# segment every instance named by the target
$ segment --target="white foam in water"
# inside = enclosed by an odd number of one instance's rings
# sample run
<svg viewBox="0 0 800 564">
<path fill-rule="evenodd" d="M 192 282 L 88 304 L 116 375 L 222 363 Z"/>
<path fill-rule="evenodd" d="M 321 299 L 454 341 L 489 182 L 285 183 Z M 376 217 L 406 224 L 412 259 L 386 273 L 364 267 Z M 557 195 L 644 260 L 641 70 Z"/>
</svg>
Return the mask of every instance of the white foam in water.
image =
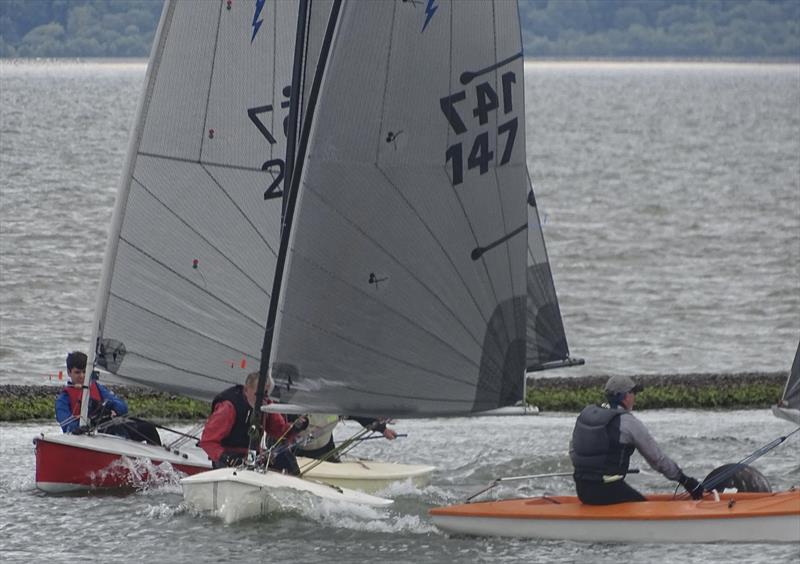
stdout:
<svg viewBox="0 0 800 564">
<path fill-rule="evenodd" d="M 101 473 L 109 472 L 121 467 L 130 472 L 129 485 L 135 489 L 146 491 L 165 488 L 171 491 L 180 492 L 180 479 L 186 475 L 177 470 L 168 462 L 164 462 L 157 464 L 148 459 L 135 458 L 133 459 L 124 456 L 117 460 Z"/>
<path fill-rule="evenodd" d="M 360 531 L 382 533 L 394 533 L 401 532 L 419 534 L 426 534 L 437 531 L 433 524 L 423 522 L 418 515 L 396 515 L 387 510 L 366 506 L 320 499 L 314 507 L 300 512 L 303 516 L 328 527 Z"/>
<path fill-rule="evenodd" d="M 381 497 L 392 498 L 400 496 L 420 496 L 423 491 L 420 487 L 414 484 L 411 478 L 404 480 L 391 482 L 384 488 L 380 490 L 375 494 Z"/>
<path fill-rule="evenodd" d="M 174 516 L 186 512 L 186 507 L 182 504 L 176 506 L 172 506 L 162 503 L 154 506 L 147 506 L 141 513 L 149 519 L 168 519 Z"/>
</svg>

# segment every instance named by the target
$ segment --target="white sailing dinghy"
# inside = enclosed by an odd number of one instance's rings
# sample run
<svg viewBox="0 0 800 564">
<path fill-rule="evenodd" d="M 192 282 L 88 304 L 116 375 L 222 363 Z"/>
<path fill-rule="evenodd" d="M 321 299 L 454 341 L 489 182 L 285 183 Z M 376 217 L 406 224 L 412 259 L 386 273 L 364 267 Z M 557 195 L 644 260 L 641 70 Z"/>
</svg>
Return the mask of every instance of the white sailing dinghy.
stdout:
<svg viewBox="0 0 800 564">
<path fill-rule="evenodd" d="M 340 413 L 369 417 L 425 417 L 469 414 L 514 404 L 521 396 L 526 367 L 571 364 L 525 164 L 523 73 L 520 31 L 516 4 L 505 2 L 440 2 L 433 11 L 411 2 L 334 2 L 302 2 L 298 37 L 306 40 L 296 59 L 293 90 L 303 109 L 289 124 L 289 139 L 297 127 L 297 145 L 287 150 L 287 169 L 291 169 L 285 218 L 264 341 L 265 356 L 282 403 L 269 408 L 300 413 Z M 239 470 L 193 476 L 182 480 L 186 500 L 228 516 L 251 515 L 244 507 L 267 490 L 270 472 Z M 218 489 L 236 481 L 236 493 L 220 502 Z M 314 39 L 315 24 L 326 30 L 322 42 Z M 528 268 L 526 253 L 535 258 Z"/>
<path fill-rule="evenodd" d="M 777 405 L 772 406 L 772 411 L 775 416 L 786 420 L 798 425 L 800 425 L 800 343 L 798 346 L 795 356 L 781 399 Z"/>
</svg>

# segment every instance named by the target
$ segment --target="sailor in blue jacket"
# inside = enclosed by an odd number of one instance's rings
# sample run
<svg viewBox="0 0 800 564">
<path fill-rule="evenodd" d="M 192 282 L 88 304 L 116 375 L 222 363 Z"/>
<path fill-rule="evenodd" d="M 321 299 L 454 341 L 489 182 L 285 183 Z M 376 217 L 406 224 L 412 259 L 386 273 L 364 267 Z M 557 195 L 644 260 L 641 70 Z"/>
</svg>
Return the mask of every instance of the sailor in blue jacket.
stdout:
<svg viewBox="0 0 800 564">
<path fill-rule="evenodd" d="M 56 417 L 64 433 L 79 432 L 81 405 L 86 372 L 87 357 L 83 352 L 76 351 L 68 354 L 66 361 L 70 382 L 56 398 L 55 407 Z M 88 414 L 91 426 L 95 426 L 104 420 L 128 414 L 128 407 L 125 401 L 97 382 L 96 378 L 92 378 L 90 385 L 89 407 Z M 118 424 L 107 424 L 101 429 L 104 433 L 122 436 L 138 441 L 143 440 L 152 444 L 161 445 L 160 438 L 154 425 L 146 421 L 135 419 L 130 419 Z"/>
<path fill-rule="evenodd" d="M 66 361 L 68 374 L 70 381 L 57 398 L 55 406 L 56 417 L 64 432 L 67 433 L 75 431 L 79 426 L 81 403 L 86 372 L 87 357 L 84 353 L 75 351 L 69 354 Z M 104 415 L 124 415 L 128 413 L 128 407 L 126 403 L 92 378 L 90 385 L 90 394 L 89 417 L 94 424 Z"/>
</svg>

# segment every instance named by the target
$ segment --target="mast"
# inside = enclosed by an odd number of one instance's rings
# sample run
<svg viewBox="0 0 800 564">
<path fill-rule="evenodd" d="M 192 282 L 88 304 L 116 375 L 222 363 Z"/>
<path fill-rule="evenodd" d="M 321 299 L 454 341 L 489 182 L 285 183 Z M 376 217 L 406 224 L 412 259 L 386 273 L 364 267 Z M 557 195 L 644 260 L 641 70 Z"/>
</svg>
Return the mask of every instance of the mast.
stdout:
<svg viewBox="0 0 800 564">
<path fill-rule="evenodd" d="M 259 377 L 256 393 L 256 403 L 251 415 L 251 428 L 256 430 L 250 437 L 248 462 L 254 461 L 256 449 L 262 432 L 262 414 L 261 407 L 264 397 L 264 391 L 272 353 L 272 344 L 282 281 L 288 250 L 292 219 L 296 203 L 301 169 L 310 132 L 312 117 L 342 0 L 334 0 L 331 10 L 306 110 L 303 115 L 307 118 L 298 123 L 300 117 L 299 106 L 302 92 L 300 82 L 304 76 L 303 65 L 306 48 L 309 0 L 302 0 L 300 4 L 292 81 L 287 146 L 286 174 L 284 188 L 284 207 L 281 229 L 280 245 L 274 278 L 259 368 Z M 296 131 L 302 129 L 298 145 Z"/>
</svg>

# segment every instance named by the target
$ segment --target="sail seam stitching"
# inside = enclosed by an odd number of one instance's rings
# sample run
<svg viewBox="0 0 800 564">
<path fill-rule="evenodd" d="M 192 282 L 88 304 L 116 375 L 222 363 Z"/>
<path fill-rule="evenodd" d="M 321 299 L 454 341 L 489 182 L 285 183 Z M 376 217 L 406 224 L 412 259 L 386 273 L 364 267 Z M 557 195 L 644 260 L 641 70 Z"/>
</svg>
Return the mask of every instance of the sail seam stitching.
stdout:
<svg viewBox="0 0 800 564">
<path fill-rule="evenodd" d="M 264 326 L 249 316 L 238 308 L 216 296 L 193 281 L 179 273 L 175 270 L 123 237 L 121 235 L 119 239 L 141 254 L 169 271 L 182 280 L 183 280 L 211 298 L 235 312 L 258 327 Z M 148 311 L 145 307 L 139 306 Z"/>
<path fill-rule="evenodd" d="M 198 162 L 202 161 L 203 152 L 204 148 L 208 123 L 211 90 L 213 85 L 214 71 L 217 61 L 216 57 L 219 38 L 221 27 L 222 12 L 224 2 L 219 2 L 219 11 L 217 19 L 217 26 L 211 60 L 211 67 L 209 75 L 208 84 L 204 114 L 203 128 L 201 132 L 200 143 L 198 158 Z"/>
<path fill-rule="evenodd" d="M 256 287 L 269 297 L 269 292 L 247 273 L 237 264 L 230 259 L 225 253 L 190 224 L 162 200 L 142 182 L 138 180 L 134 175 L 131 179 L 138 185 L 164 208 L 201 240 L 222 256 L 224 260 L 239 272 Z M 230 199 L 232 204 L 242 213 L 242 211 L 232 200 L 229 195 L 222 187 L 217 184 L 223 194 L 224 194 Z M 265 244 L 270 247 L 255 227 L 253 226 L 256 232 Z M 216 184 L 216 180 L 203 166 L 203 169 L 211 178 Z M 242 214 L 245 220 L 252 226 L 247 217 Z"/>
<path fill-rule="evenodd" d="M 324 198 L 324 196 L 315 190 L 308 188 L 308 191 L 316 196 L 318 200 L 350 225 L 391 259 L 441 304 L 457 323 L 463 327 L 467 335 L 480 347 L 481 342 L 469 329 L 463 322 L 441 298 L 395 256 L 388 251 L 358 225 L 342 214 Z M 326 273 L 332 278 L 337 279 L 364 295 L 368 295 L 356 287 L 337 277 L 308 258 L 295 251 L 295 255 L 302 256 L 308 262 Z M 442 341 L 448 347 L 455 351 L 470 363 L 479 367 L 475 362 L 461 353 L 451 344 Z M 442 340 L 436 335 L 420 325 L 411 323 L 439 340 Z M 389 310 L 405 319 L 404 315 L 383 304 Z M 502 366 L 494 362 L 496 370 L 502 372 Z M 398 189 L 386 178 L 387 182 L 399 193 Z M 477 311 L 485 323 L 488 323 L 479 310 Z M 375 167 L 385 177 L 385 172 L 379 167 Z M 450 258 L 448 254 L 442 249 L 444 255 Z M 422 224 L 427 226 L 417 214 Z M 456 273 L 460 278 L 460 274 L 456 269 Z M 501 349 L 498 342 L 498 350 L 503 350 Z"/>
</svg>

